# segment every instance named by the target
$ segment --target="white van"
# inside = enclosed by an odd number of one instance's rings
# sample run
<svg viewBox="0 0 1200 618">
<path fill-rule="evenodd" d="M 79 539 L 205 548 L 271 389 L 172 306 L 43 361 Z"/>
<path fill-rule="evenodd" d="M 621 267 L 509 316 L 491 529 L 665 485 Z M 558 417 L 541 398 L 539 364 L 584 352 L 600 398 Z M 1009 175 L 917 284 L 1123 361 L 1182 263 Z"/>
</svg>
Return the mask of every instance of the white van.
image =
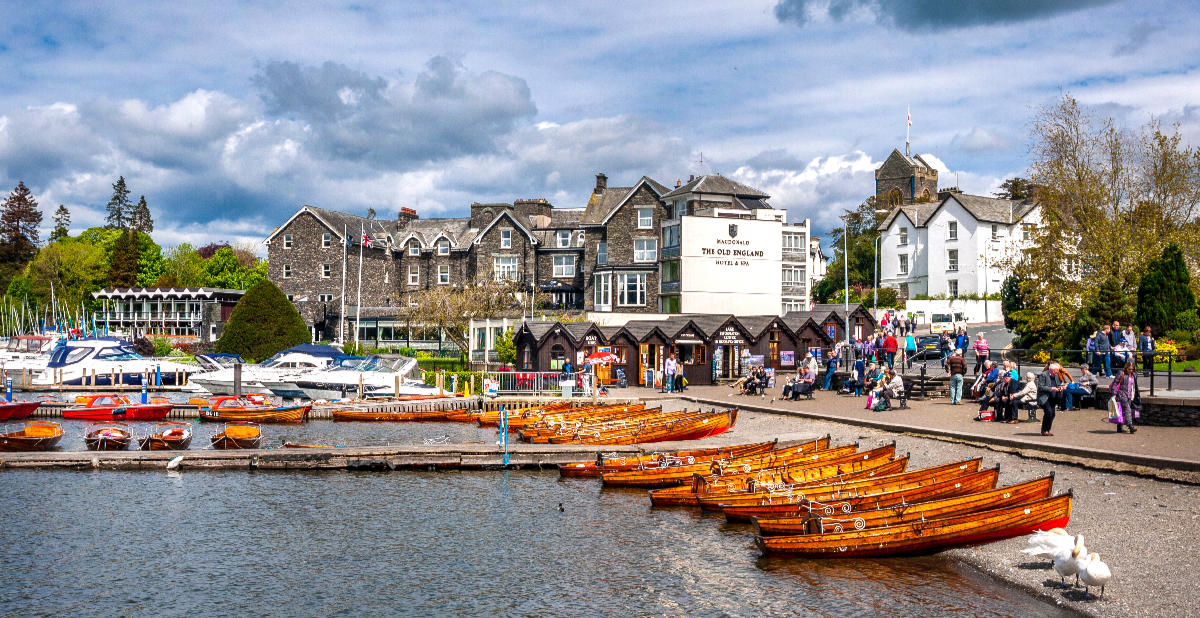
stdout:
<svg viewBox="0 0 1200 618">
<path fill-rule="evenodd" d="M 933 313 L 930 324 L 930 332 L 935 334 L 946 333 L 954 333 L 957 329 L 958 325 L 965 325 L 964 313 L 958 312 L 954 313 Z"/>
</svg>

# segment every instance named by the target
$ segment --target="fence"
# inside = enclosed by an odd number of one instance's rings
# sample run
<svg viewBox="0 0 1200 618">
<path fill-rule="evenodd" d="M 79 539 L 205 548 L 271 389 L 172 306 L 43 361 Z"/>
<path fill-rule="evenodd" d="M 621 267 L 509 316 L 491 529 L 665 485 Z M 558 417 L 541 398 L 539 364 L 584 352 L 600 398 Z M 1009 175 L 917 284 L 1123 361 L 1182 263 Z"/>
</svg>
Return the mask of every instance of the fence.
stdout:
<svg viewBox="0 0 1200 618">
<path fill-rule="evenodd" d="M 499 395 L 542 395 L 565 396 L 592 396 L 593 389 L 592 384 L 594 376 L 580 372 L 568 373 L 550 372 L 512 371 L 514 372 L 484 372 L 486 377 L 497 382 Z"/>
</svg>

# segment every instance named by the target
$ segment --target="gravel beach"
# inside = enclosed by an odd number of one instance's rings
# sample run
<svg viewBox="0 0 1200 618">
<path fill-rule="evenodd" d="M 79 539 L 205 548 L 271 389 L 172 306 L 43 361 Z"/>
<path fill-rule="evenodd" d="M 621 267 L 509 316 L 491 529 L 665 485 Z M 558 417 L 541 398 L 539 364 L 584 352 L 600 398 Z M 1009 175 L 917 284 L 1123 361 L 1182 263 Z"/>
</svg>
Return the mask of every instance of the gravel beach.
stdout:
<svg viewBox="0 0 1200 618">
<path fill-rule="evenodd" d="M 1048 561 L 1028 560 L 1021 552 L 1027 537 L 948 551 L 949 556 L 1059 606 L 1094 616 L 1200 616 L 1200 588 L 1195 568 L 1200 565 L 1200 485 L 1161 481 L 1137 475 L 1090 469 L 1084 465 L 1027 458 L 1018 453 L 951 441 L 885 432 L 836 423 L 754 412 L 741 412 L 735 430 L 704 442 L 726 444 L 830 434 L 836 443 L 858 442 L 863 449 L 897 441 L 897 452 L 911 454 L 910 469 L 981 456 L 985 467 L 1000 465 L 1000 484 L 1009 484 L 1055 473 L 1055 493 L 1074 490 L 1074 504 L 1069 533 L 1084 535 L 1088 551 L 1099 553 L 1114 573 L 1103 599 L 1085 598 L 1083 588 L 1062 589 Z M 682 406 L 681 401 L 663 401 L 669 407 Z"/>
</svg>

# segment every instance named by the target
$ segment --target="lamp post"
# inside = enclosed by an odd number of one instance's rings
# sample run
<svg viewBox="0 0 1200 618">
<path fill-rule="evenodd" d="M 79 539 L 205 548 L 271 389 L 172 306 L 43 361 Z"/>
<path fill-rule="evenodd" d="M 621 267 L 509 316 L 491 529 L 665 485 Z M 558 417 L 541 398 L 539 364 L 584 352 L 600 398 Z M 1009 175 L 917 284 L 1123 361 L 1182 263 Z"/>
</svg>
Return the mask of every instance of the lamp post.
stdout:
<svg viewBox="0 0 1200 618">
<path fill-rule="evenodd" d="M 844 251 L 843 259 L 844 273 L 844 303 L 845 319 L 844 324 L 845 338 L 848 349 L 850 345 L 850 319 L 848 277 L 848 261 L 849 257 L 848 246 L 849 226 L 848 221 L 850 213 L 846 211 L 846 214 L 842 217 L 844 226 L 843 229 Z"/>
<path fill-rule="evenodd" d="M 875 246 L 875 255 L 873 260 L 874 274 L 874 286 L 873 290 L 874 294 L 873 310 L 877 312 L 878 298 L 878 281 L 879 259 L 880 246 L 882 238 L 882 234 L 878 235 L 874 244 Z"/>
</svg>

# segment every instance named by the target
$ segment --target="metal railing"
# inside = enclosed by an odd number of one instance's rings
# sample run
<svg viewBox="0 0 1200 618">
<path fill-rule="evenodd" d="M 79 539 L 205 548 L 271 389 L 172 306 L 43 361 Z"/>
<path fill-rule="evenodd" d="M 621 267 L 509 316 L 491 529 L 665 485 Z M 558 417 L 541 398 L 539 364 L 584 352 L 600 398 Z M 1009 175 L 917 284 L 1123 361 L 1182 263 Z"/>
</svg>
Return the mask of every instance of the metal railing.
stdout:
<svg viewBox="0 0 1200 618">
<path fill-rule="evenodd" d="M 1089 364 L 1091 371 L 1101 378 L 1108 378 L 1105 374 L 1100 373 L 1104 367 L 1104 358 L 1108 357 L 1108 370 L 1123 370 L 1126 363 L 1134 362 L 1140 376 L 1149 378 L 1149 394 L 1153 397 L 1158 383 L 1165 377 L 1167 391 L 1173 390 L 1175 379 L 1183 377 L 1185 370 L 1177 370 L 1175 365 L 1187 359 L 1187 355 L 1173 352 L 1144 352 L 1125 350 L 1116 350 L 1104 353 L 1072 349 L 1006 349 L 1002 351 L 1002 359 L 1016 362 L 1019 374 L 1024 366 L 1044 367 L 1046 362 L 1053 360 L 1068 368 L 1084 363 Z M 1196 380 L 1196 388 L 1200 391 L 1200 380 Z M 1200 373 L 1188 372 L 1188 374 L 1200 377 Z M 996 356 L 997 351 L 991 353 Z"/>
<path fill-rule="evenodd" d="M 497 381 L 498 387 L 497 392 L 501 395 L 543 395 L 564 396 L 564 390 L 569 391 L 569 396 L 591 396 L 593 376 L 582 372 L 565 373 L 557 372 L 518 371 L 485 372 L 486 378 Z"/>
</svg>

